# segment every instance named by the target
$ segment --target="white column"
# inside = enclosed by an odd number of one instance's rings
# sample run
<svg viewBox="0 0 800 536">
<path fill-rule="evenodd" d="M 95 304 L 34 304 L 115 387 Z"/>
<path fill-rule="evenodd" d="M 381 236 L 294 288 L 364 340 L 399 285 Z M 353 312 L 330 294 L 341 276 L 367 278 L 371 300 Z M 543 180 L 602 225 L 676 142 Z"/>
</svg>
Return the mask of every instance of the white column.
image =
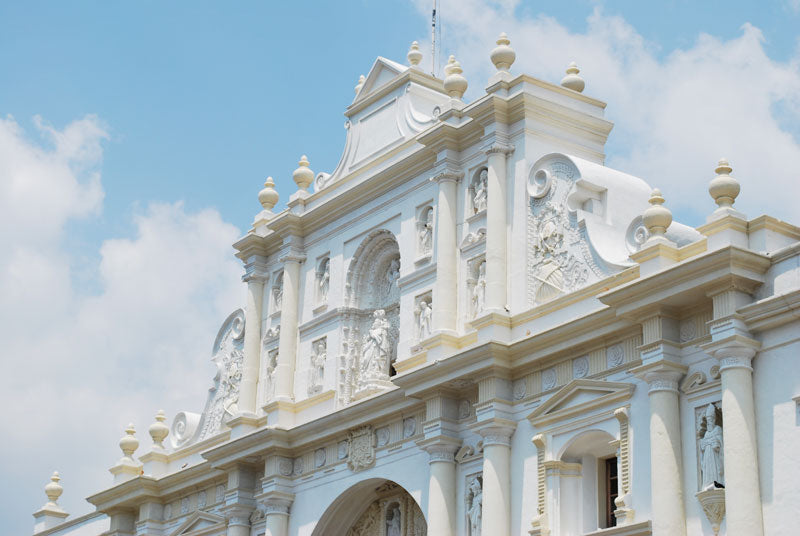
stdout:
<svg viewBox="0 0 800 536">
<path fill-rule="evenodd" d="M 274 501 L 269 501 L 265 504 L 266 530 L 265 536 L 288 536 L 289 508 L 287 504 L 281 503 Z"/>
<path fill-rule="evenodd" d="M 760 492 L 751 362 L 756 352 L 754 348 L 742 346 L 717 349 L 713 355 L 720 360 L 723 424 L 725 499 L 725 508 L 728 534 L 734 535 L 763 536 L 762 506 Z"/>
<path fill-rule="evenodd" d="M 276 400 L 293 401 L 294 378 L 298 333 L 298 315 L 300 275 L 301 263 L 305 260 L 304 256 L 292 254 L 282 258 L 284 263 L 283 278 L 283 293 L 281 311 L 281 326 L 279 338 L 279 351 L 275 376 L 276 380 L 275 391 Z"/>
<path fill-rule="evenodd" d="M 457 219 L 456 215 L 457 193 L 457 186 L 462 174 L 454 171 L 446 170 L 432 178 L 438 183 L 437 223 L 436 228 L 437 246 L 437 275 L 434 288 L 433 305 L 434 330 L 456 330 L 457 314 L 457 262 L 458 248 L 456 231 Z"/>
<path fill-rule="evenodd" d="M 228 519 L 227 536 L 250 536 L 250 527 L 249 517 L 251 512 L 243 509 L 229 512 Z"/>
<path fill-rule="evenodd" d="M 513 152 L 513 147 L 508 145 L 495 143 L 487 151 L 488 158 L 487 197 L 486 260 L 486 309 L 491 312 L 505 314 L 505 308 L 508 302 L 507 295 L 507 172 L 506 158 Z"/>
<path fill-rule="evenodd" d="M 261 325 L 264 278 L 254 273 L 248 273 L 244 278 L 247 283 L 247 297 L 245 311 L 244 355 L 238 407 L 241 413 L 256 414 L 257 386 L 259 373 L 261 342 Z"/>
<path fill-rule="evenodd" d="M 455 445 L 435 445 L 427 448 L 429 455 L 429 472 L 428 515 L 428 533 L 433 535 L 450 536 L 456 536 L 456 469 L 454 457 Z"/>
<path fill-rule="evenodd" d="M 684 536 L 686 532 L 686 522 L 683 497 L 681 451 L 681 438 L 678 391 L 678 381 L 683 373 L 674 369 L 674 365 L 661 365 L 655 364 L 645 366 L 651 368 L 640 376 L 649 384 L 650 428 L 651 490 L 652 518 L 653 522 L 652 531 L 653 536 Z"/>
<path fill-rule="evenodd" d="M 483 499 L 481 533 L 487 535 L 512 535 L 511 529 L 510 486 L 510 438 L 513 433 L 513 429 L 508 427 L 492 427 L 479 430 L 484 442 L 483 461 Z"/>
</svg>

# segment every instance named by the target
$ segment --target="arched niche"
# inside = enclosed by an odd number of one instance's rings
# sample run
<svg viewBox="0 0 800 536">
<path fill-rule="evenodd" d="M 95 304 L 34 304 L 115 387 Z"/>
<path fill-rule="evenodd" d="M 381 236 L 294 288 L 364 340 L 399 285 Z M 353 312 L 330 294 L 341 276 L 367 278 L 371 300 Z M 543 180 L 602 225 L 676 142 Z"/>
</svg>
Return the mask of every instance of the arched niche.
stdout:
<svg viewBox="0 0 800 536">
<path fill-rule="evenodd" d="M 427 532 L 427 524 L 419 504 L 403 487 L 392 481 L 379 478 L 371 478 L 355 484 L 338 496 L 327 508 L 313 530 L 312 536 L 322 536 L 330 534 L 339 534 L 343 536 L 425 536 Z"/>
<path fill-rule="evenodd" d="M 391 387 L 389 379 L 392 374 L 399 334 L 399 298 L 400 256 L 398 243 L 393 233 L 383 228 L 369 234 L 358 247 L 352 259 L 347 273 L 345 299 L 348 310 L 344 316 L 343 333 L 345 353 L 340 371 L 339 386 L 339 399 L 342 405 Z"/>
</svg>

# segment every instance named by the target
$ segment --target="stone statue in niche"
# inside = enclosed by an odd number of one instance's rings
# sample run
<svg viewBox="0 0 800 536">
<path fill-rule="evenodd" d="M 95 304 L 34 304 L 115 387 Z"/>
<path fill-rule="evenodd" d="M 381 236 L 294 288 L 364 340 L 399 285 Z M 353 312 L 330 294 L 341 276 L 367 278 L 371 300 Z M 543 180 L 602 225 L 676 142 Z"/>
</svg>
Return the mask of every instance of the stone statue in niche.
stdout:
<svg viewBox="0 0 800 536">
<path fill-rule="evenodd" d="M 484 168 L 480 173 L 478 179 L 475 183 L 474 187 L 473 206 L 475 213 L 479 213 L 485 211 L 487 207 L 488 177 L 488 171 Z"/>
<path fill-rule="evenodd" d="M 266 397 L 268 401 L 275 397 L 275 380 L 277 365 L 278 353 L 279 353 L 278 349 L 274 349 L 268 352 L 267 358 L 266 379 L 267 383 L 266 392 Z"/>
<path fill-rule="evenodd" d="M 281 272 L 277 277 L 275 283 L 272 288 L 274 311 L 280 311 L 282 306 L 283 290 L 283 275 Z"/>
<path fill-rule="evenodd" d="M 392 290 L 395 287 L 400 277 L 400 263 L 399 259 L 392 259 L 389 268 L 387 272 L 387 279 L 389 294 Z"/>
<path fill-rule="evenodd" d="M 391 510 L 387 516 L 386 525 L 386 532 L 387 536 L 402 536 L 401 529 L 401 512 L 399 506 L 395 505 Z"/>
<path fill-rule="evenodd" d="M 472 290 L 472 296 L 473 316 L 476 316 L 484 310 L 485 304 L 486 278 L 486 261 L 484 260 L 480 262 L 476 281 Z"/>
<path fill-rule="evenodd" d="M 430 336 L 432 332 L 432 309 L 429 303 L 423 298 L 419 303 L 417 313 L 418 335 L 418 340 L 422 340 Z"/>
<path fill-rule="evenodd" d="M 392 350 L 392 345 L 389 322 L 386 317 L 384 309 L 379 309 L 373 312 L 373 322 L 364 339 L 360 376 L 362 382 L 374 379 L 384 380 L 388 377 L 388 373 Z"/>
<path fill-rule="evenodd" d="M 423 211 L 421 220 L 418 224 L 418 232 L 419 252 L 423 255 L 429 254 L 432 250 L 433 232 L 433 210 L 429 207 Z"/>
<path fill-rule="evenodd" d="M 712 402 L 707 407 L 698 424 L 698 429 L 697 433 L 699 441 L 701 474 L 701 490 L 716 488 L 715 483 L 724 484 L 723 442 L 723 433 L 722 426 L 717 423 L 717 409 Z"/>
<path fill-rule="evenodd" d="M 325 360 L 327 359 L 327 343 L 325 338 L 314 342 L 313 352 L 311 358 L 311 367 L 308 390 L 309 396 L 317 393 L 323 389 Z"/>
<path fill-rule="evenodd" d="M 481 532 L 482 510 L 482 484 L 479 477 L 475 476 L 471 480 L 469 484 L 466 496 L 466 508 L 468 520 L 469 532 L 469 536 L 480 536 Z"/>
<path fill-rule="evenodd" d="M 318 304 L 326 304 L 328 299 L 329 286 L 330 282 L 330 263 L 329 259 L 324 259 L 321 264 L 318 274 L 317 289 L 318 287 Z"/>
</svg>

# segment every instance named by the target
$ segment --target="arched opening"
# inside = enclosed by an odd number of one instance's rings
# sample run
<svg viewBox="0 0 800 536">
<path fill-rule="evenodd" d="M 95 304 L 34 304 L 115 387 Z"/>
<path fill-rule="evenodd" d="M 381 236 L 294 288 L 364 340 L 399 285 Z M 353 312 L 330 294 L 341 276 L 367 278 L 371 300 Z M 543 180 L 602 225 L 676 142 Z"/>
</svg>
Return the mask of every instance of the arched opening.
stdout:
<svg viewBox="0 0 800 536">
<path fill-rule="evenodd" d="M 378 478 L 374 478 L 357 483 L 337 497 L 324 513 L 314 529 L 311 536 L 323 536 L 333 534 L 345 536 L 425 536 L 427 532 L 427 525 L 420 507 L 412 496 L 402 486 L 392 481 Z"/>
<path fill-rule="evenodd" d="M 616 452 L 616 439 L 607 432 L 595 429 L 583 432 L 575 436 L 565 445 L 559 458 L 558 478 L 559 502 L 557 510 L 560 515 L 560 527 L 563 534 L 581 534 L 605 528 L 616 526 L 616 520 L 613 513 L 618 490 L 617 486 L 618 464 Z"/>
</svg>

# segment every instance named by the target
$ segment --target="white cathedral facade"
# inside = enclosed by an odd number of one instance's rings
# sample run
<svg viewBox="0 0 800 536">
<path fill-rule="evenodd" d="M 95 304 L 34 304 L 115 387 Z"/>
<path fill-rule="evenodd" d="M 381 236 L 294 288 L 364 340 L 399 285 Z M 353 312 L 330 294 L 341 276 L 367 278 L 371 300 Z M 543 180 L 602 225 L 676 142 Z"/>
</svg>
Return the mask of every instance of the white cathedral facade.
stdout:
<svg viewBox="0 0 800 536">
<path fill-rule="evenodd" d="M 46 490 L 49 500 L 35 515 L 34 535 L 271 536 L 578 536 L 795 535 L 800 497 L 800 228 L 768 216 L 749 219 L 733 206 L 741 187 L 724 159 L 709 176 L 708 221 L 696 229 L 673 221 L 667 200 L 643 180 L 604 166 L 604 145 L 613 125 L 604 117 L 605 103 L 583 94 L 584 83 L 573 63 L 560 85 L 509 72 L 516 55 L 503 33 L 489 56 L 497 69 L 480 98 L 464 103 L 467 80 L 452 56 L 442 80 L 423 71 L 418 44 L 411 45 L 406 66 L 378 57 L 346 111 L 346 146 L 336 170 L 314 174 L 305 155 L 293 175 L 298 187 L 284 211 L 272 212 L 279 199 L 271 178 L 258 196 L 263 207 L 249 232 L 233 245 L 243 264 L 248 301 L 224 320 L 211 352 L 217 370 L 204 405 L 176 414 L 170 427 L 161 411 L 144 441 L 131 424 L 120 443 L 123 456 L 112 468 L 113 484 L 88 498 L 97 512 L 70 520 L 57 503 L 62 490 L 56 473 Z"/>
</svg>

